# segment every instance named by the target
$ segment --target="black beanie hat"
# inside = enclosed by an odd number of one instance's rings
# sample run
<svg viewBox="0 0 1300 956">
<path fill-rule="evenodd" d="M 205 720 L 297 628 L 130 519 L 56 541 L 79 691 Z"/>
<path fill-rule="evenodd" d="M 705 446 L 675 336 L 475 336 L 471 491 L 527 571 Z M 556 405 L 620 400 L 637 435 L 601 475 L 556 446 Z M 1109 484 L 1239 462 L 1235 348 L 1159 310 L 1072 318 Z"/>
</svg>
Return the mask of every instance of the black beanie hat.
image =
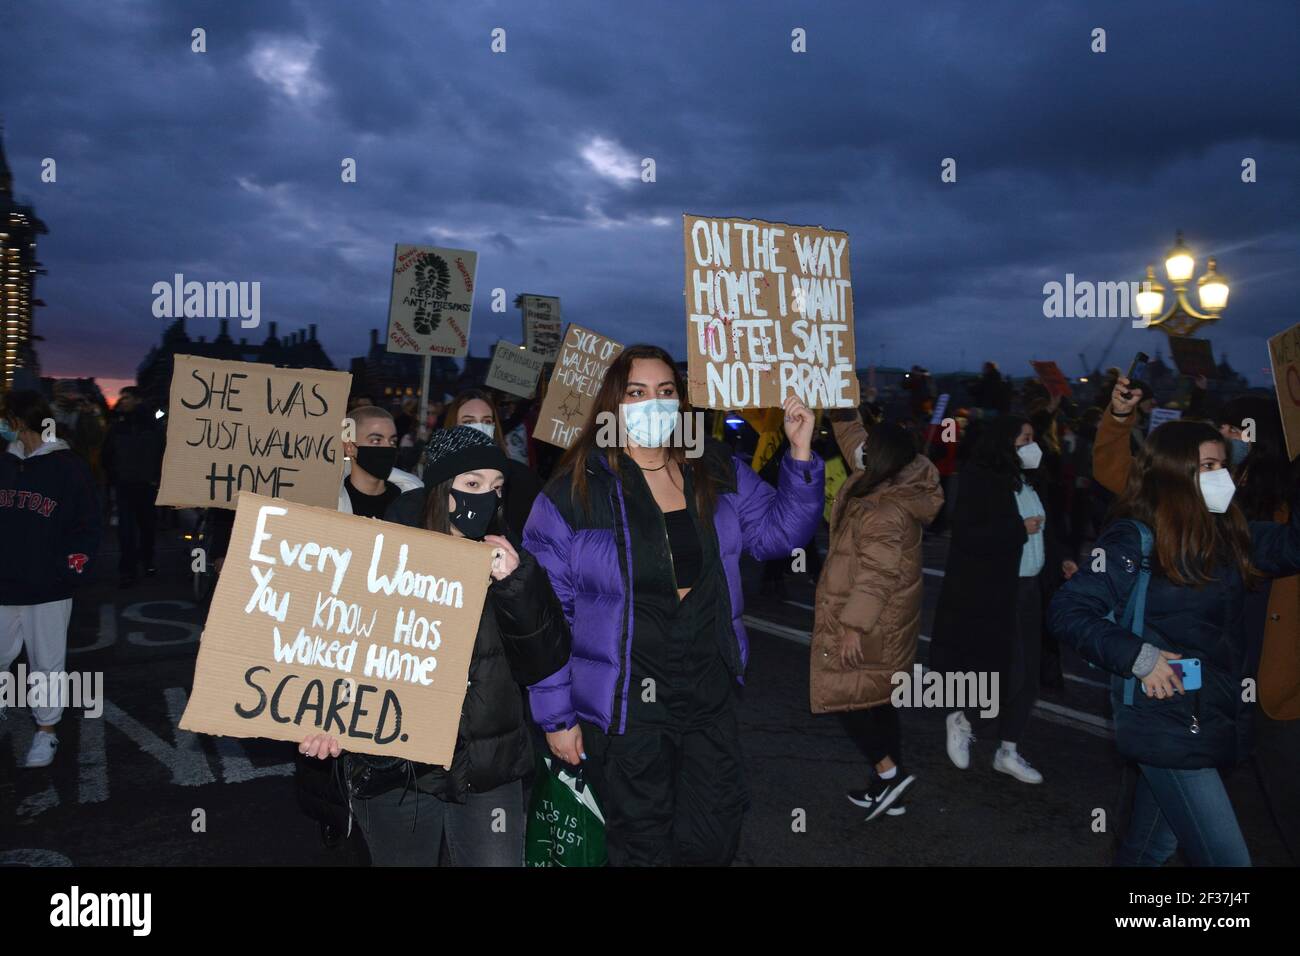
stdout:
<svg viewBox="0 0 1300 956">
<path fill-rule="evenodd" d="M 457 426 L 453 428 L 434 431 L 425 448 L 422 478 L 426 487 L 431 487 L 465 472 L 488 468 L 500 471 L 504 474 L 507 468 L 508 460 L 493 438 L 475 429 L 464 426 Z"/>
</svg>

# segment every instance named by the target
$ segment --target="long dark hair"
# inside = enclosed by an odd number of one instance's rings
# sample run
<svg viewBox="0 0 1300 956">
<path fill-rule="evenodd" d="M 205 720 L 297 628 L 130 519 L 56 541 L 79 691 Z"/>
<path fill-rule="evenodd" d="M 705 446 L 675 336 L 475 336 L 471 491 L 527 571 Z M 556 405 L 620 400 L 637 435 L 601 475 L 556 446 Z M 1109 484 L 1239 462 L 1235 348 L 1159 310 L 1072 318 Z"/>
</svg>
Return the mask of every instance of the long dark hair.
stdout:
<svg viewBox="0 0 1300 956">
<path fill-rule="evenodd" d="M 1012 489 L 1018 492 L 1028 480 L 1032 487 L 1036 481 L 1034 473 L 1024 471 L 1015 444 L 1024 426 L 1033 424 L 1027 418 L 1015 415 L 1000 415 L 984 423 L 973 451 L 973 463 L 1005 478 Z"/>
<path fill-rule="evenodd" d="M 1239 489 L 1234 498 L 1248 520 L 1273 521 L 1283 504 L 1293 509 L 1300 501 L 1300 494 L 1296 487 L 1296 475 L 1286 450 L 1283 427 L 1276 402 L 1259 396 L 1248 395 L 1239 397 L 1225 404 L 1217 417 L 1218 422 L 1241 430 L 1244 420 L 1254 420 L 1253 438 L 1248 455 L 1243 461 L 1234 463 L 1233 471 Z"/>
<path fill-rule="evenodd" d="M 601 453 L 611 470 L 617 477 L 624 452 L 620 447 L 599 448 L 596 443 L 599 430 L 594 426 L 602 412 L 618 416 L 633 364 L 637 360 L 657 360 L 664 363 L 671 372 L 679 403 L 679 415 L 692 413 L 685 383 L 671 356 L 660 347 L 648 344 L 637 344 L 626 347 L 610 366 L 594 399 L 580 434 L 561 459 L 556 469 L 556 476 L 569 474 L 573 501 L 585 509 L 589 503 L 585 464 L 593 451 Z M 688 459 L 682 446 L 675 444 L 665 448 L 669 458 L 684 472 L 690 467 L 694 481 L 697 511 L 702 518 L 711 517 L 715 495 L 714 482 L 706 464 L 706 455 Z"/>
<path fill-rule="evenodd" d="M 1227 441 L 1209 424 L 1191 421 L 1170 421 L 1156 428 L 1144 441 L 1133 460 L 1125 489 L 1111 510 L 1112 519 L 1126 518 L 1140 521 L 1152 529 L 1154 536 L 1154 563 L 1171 582 L 1178 586 L 1200 586 L 1215 580 L 1213 572 L 1221 561 L 1235 564 L 1248 588 L 1260 580 L 1260 576 L 1250 563 L 1251 543 L 1247 520 L 1234 500 L 1222 515 L 1209 512 L 1199 489 L 1200 445 L 1210 442 L 1219 444 L 1227 455 Z"/>
<path fill-rule="evenodd" d="M 452 493 L 452 486 L 456 476 L 452 476 L 428 489 L 421 517 L 421 527 L 427 530 L 448 534 L 452 534 L 448 501 Z M 506 526 L 504 518 L 504 484 L 503 493 L 485 534 L 501 534 Z"/>
<path fill-rule="evenodd" d="M 505 453 L 504 431 L 499 410 L 496 403 L 488 392 L 479 388 L 467 388 L 458 393 L 447 407 L 444 416 L 444 427 L 453 428 L 460 424 L 458 419 L 461 408 L 470 401 L 477 400 L 485 402 L 491 410 L 494 424 L 493 436 L 500 449 Z"/>
<path fill-rule="evenodd" d="M 897 476 L 916 456 L 916 441 L 912 432 L 896 424 L 886 423 L 873 427 L 863 448 L 863 468 L 864 476 L 854 483 L 849 490 L 849 497 L 861 497 Z"/>
</svg>

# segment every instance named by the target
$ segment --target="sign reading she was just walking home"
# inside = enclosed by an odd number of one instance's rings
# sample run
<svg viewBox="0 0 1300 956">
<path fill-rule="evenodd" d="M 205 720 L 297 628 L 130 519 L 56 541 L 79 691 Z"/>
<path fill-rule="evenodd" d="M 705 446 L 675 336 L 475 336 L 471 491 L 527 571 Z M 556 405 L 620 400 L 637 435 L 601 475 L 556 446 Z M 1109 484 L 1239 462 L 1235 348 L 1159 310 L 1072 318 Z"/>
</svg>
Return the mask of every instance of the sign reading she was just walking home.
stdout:
<svg viewBox="0 0 1300 956">
<path fill-rule="evenodd" d="M 477 256 L 475 251 L 397 244 L 395 248 L 387 339 L 387 351 L 426 355 L 465 356 L 468 352 Z"/>
<path fill-rule="evenodd" d="M 344 750 L 449 766 L 455 749 L 469 665 L 488 588 L 493 548 L 481 542 L 241 493 L 229 548 L 200 643 L 193 688 L 180 724 L 181 729 L 222 736 L 259 737 L 299 742 L 315 732 L 337 737 Z"/>
<path fill-rule="evenodd" d="M 298 502 L 332 507 L 337 503 L 344 465 L 341 438 L 351 380 L 350 373 L 305 369 L 283 369 L 267 364 L 225 361 L 177 354 L 171 384 L 164 460 L 157 504 L 181 507 L 212 507 L 234 509 L 238 491 L 250 491 Z"/>
<path fill-rule="evenodd" d="M 853 408 L 859 403 L 859 386 L 855 371 L 855 346 L 848 234 L 813 226 L 797 226 L 763 221 L 684 215 L 688 372 L 691 405 L 716 409 L 779 407 L 791 393 L 813 408 Z"/>
</svg>

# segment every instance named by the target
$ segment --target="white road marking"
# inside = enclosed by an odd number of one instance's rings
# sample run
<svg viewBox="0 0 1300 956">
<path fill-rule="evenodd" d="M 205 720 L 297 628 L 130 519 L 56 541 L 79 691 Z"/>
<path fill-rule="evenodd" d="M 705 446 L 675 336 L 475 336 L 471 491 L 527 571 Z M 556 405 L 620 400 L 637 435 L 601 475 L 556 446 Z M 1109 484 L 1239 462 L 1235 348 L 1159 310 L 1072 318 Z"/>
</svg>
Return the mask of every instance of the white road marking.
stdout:
<svg viewBox="0 0 1300 956">
<path fill-rule="evenodd" d="M 1097 736 L 1110 737 L 1113 730 L 1112 722 L 1102 717 L 1062 705 L 1040 700 L 1034 706 L 1035 715 L 1053 722 L 1066 724 Z M 746 626 L 807 646 L 811 645 L 811 632 L 748 615 L 743 615 L 742 620 Z M 1093 686 L 1108 687 L 1099 682 L 1066 674 L 1067 678 Z M 920 640 L 930 641 L 927 635 L 921 635 Z"/>
</svg>

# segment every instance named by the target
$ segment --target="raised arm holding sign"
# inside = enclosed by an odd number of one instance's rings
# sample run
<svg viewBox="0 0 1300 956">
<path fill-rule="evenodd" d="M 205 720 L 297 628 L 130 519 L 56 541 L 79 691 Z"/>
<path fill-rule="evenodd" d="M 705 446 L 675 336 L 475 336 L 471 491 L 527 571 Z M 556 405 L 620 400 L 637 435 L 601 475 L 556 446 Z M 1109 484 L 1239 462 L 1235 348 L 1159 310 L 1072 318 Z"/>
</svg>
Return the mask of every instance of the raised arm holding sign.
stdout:
<svg viewBox="0 0 1300 956">
<path fill-rule="evenodd" d="M 684 225 L 688 360 L 690 400 L 697 407 L 719 409 L 778 408 L 792 394 L 811 408 L 851 408 L 859 403 L 859 386 L 855 371 L 853 302 L 847 234 L 813 226 L 798 226 L 754 220 L 685 216 Z"/>
</svg>

